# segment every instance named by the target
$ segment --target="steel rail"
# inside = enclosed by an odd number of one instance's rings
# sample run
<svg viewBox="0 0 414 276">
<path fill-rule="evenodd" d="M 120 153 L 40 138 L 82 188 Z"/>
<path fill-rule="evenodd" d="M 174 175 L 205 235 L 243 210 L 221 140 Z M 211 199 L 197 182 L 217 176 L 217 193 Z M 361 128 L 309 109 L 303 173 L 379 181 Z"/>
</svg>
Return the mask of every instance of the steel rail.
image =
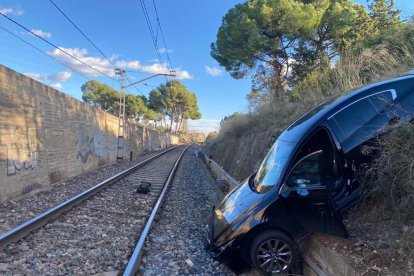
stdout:
<svg viewBox="0 0 414 276">
<path fill-rule="evenodd" d="M 41 227 L 64 212 L 72 208 L 105 188 L 139 168 L 143 167 L 143 166 L 164 154 L 178 148 L 178 146 L 166 150 L 147 159 L 105 180 L 70 199 L 31 219 L 11 230 L 1 235 L 0 236 L 0 251 L 12 243 L 18 241 L 28 235 L 33 231 Z"/>
<path fill-rule="evenodd" d="M 188 150 L 189 146 L 181 153 L 181 154 L 177 160 L 168 177 L 165 183 L 162 191 L 159 196 L 157 201 L 145 226 L 140 236 L 139 240 L 129 261 L 123 275 L 126 276 L 131 276 L 135 275 L 138 271 L 141 263 L 142 257 L 143 248 L 145 240 L 149 233 L 152 224 L 163 200 L 165 194 L 168 188 L 174 177 L 175 173 L 182 158 L 186 151 Z"/>
</svg>

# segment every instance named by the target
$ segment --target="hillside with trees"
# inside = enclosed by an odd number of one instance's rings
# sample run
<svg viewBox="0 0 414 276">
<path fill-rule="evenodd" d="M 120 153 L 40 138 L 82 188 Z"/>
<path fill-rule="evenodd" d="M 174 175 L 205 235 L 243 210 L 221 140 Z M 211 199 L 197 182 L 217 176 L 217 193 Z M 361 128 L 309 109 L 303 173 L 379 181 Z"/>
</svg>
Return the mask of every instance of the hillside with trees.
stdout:
<svg viewBox="0 0 414 276">
<path fill-rule="evenodd" d="M 271 97 L 282 98 L 294 86 L 307 78 L 314 71 L 324 69 L 331 69 L 340 61 L 351 52 L 355 53 L 360 52 L 367 48 L 373 48 L 387 41 L 404 29 L 405 25 L 399 17 L 399 11 L 394 9 L 393 1 L 379 0 L 371 1 L 368 10 L 362 5 L 349 0 L 296 1 L 290 0 L 252 0 L 237 5 L 226 14 L 217 35 L 217 41 L 211 45 L 211 55 L 236 79 L 252 75 L 253 85 L 249 98 L 254 99 L 258 97 Z"/>
<path fill-rule="evenodd" d="M 211 44 L 211 54 L 235 79 L 251 77 L 252 83 L 251 91 L 246 95 L 250 112 L 246 114 L 236 114 L 222 122 L 220 136 L 226 135 L 235 136 L 266 130 L 270 127 L 277 129 L 284 128 L 298 116 L 327 97 L 356 88 L 368 83 L 408 71 L 414 66 L 414 42 L 412 38 L 414 34 L 414 24 L 412 19 L 401 20 L 399 10 L 395 9 L 393 1 L 381 0 L 369 1 L 367 8 L 350 0 L 297 1 L 291 0 L 252 0 L 235 6 L 224 16 L 222 24 L 218 31 L 216 42 Z"/>
</svg>

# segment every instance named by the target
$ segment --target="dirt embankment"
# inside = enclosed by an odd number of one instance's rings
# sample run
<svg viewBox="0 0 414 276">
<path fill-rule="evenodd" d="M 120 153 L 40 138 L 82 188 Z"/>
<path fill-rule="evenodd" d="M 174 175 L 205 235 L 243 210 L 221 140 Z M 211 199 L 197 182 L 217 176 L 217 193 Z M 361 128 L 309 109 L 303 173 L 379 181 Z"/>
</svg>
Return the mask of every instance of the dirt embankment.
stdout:
<svg viewBox="0 0 414 276">
<path fill-rule="evenodd" d="M 268 130 L 268 131 L 241 137 L 236 137 L 228 138 L 225 140 L 217 141 L 206 146 L 205 151 L 208 156 L 215 161 L 227 172 L 236 179 L 240 181 L 252 174 L 258 167 L 275 140 L 280 135 L 280 131 Z"/>
</svg>

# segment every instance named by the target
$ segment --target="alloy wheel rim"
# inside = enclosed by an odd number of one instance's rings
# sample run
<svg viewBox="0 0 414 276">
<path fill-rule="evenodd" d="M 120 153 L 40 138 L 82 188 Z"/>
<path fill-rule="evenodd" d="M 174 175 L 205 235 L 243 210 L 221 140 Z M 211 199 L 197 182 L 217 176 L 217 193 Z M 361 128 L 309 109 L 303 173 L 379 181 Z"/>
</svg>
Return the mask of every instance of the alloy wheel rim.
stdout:
<svg viewBox="0 0 414 276">
<path fill-rule="evenodd" d="M 289 245 L 283 241 L 278 239 L 268 239 L 260 244 L 257 250 L 256 254 L 256 258 L 259 265 L 263 270 L 269 273 L 277 273 L 286 272 L 286 269 L 290 266 L 292 259 L 292 251 Z"/>
</svg>

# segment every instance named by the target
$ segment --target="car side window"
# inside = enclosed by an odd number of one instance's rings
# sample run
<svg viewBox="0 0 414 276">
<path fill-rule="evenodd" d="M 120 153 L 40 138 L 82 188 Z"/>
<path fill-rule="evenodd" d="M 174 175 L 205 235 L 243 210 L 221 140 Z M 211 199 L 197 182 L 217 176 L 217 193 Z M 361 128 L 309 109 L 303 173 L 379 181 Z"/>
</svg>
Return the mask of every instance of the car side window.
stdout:
<svg viewBox="0 0 414 276">
<path fill-rule="evenodd" d="M 297 190 L 299 194 L 304 195 L 307 192 L 303 189 L 320 189 L 328 186 L 332 189 L 336 189 L 335 185 L 342 176 L 339 166 L 334 146 L 329 136 L 328 132 L 324 129 L 320 129 L 302 146 L 293 163 L 294 164 L 288 176 L 285 183 L 288 188 Z"/>
<path fill-rule="evenodd" d="M 306 156 L 295 165 L 288 178 L 286 184 L 290 188 L 308 188 L 313 185 L 321 185 L 320 165 L 320 161 L 322 153 L 322 150 L 315 152 L 310 154 Z"/>
<path fill-rule="evenodd" d="M 355 134 L 358 130 L 362 128 L 369 123 L 372 119 L 376 117 L 378 113 L 376 111 L 374 107 L 368 99 L 363 99 L 342 110 L 333 116 L 329 121 L 331 126 L 339 141 L 342 142 L 351 136 Z"/>
<path fill-rule="evenodd" d="M 381 93 L 376 95 L 374 95 L 368 98 L 370 100 L 374 107 L 377 113 L 380 114 L 390 112 L 392 111 L 394 103 L 394 97 L 396 96 L 393 94 L 397 92 L 386 91 L 388 92 Z"/>
</svg>

